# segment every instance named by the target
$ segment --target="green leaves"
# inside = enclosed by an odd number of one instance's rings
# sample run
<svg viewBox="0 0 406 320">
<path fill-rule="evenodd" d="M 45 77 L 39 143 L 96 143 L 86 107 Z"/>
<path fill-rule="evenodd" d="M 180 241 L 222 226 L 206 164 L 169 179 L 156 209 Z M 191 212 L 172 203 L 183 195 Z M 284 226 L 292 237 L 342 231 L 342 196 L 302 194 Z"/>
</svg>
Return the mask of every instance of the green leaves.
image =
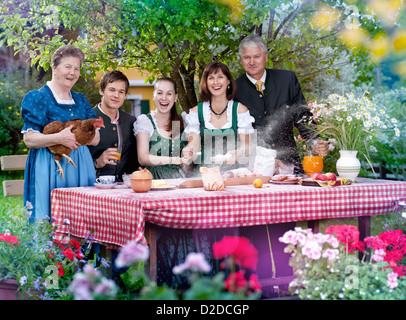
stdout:
<svg viewBox="0 0 406 320">
<path fill-rule="evenodd" d="M 63 43 L 72 42 L 86 53 L 86 71 L 93 76 L 98 72 L 116 68 L 138 68 L 147 72 L 153 77 L 168 75 L 175 78 L 181 89 L 179 99 L 185 111 L 197 102 L 193 83 L 200 76 L 205 65 L 215 59 L 227 63 L 237 76 L 241 71 L 239 64 L 233 62 L 238 59 L 238 46 L 242 36 L 254 33 L 262 34 L 269 44 L 269 67 L 295 70 L 305 91 L 308 83 L 312 84 L 316 74 L 320 72 L 337 70 L 334 64 L 342 49 L 338 44 L 335 37 L 324 34 L 322 36 L 310 27 L 311 12 L 314 8 L 305 2 L 257 0 L 245 0 L 241 19 L 237 20 L 233 18 L 230 8 L 222 3 L 235 3 L 231 1 L 209 0 L 82 0 L 39 0 L 35 2 L 24 0 L 19 8 L 14 6 L 10 15 L 10 1 L 3 1 L 0 5 L 0 19 L 3 23 L 0 35 L 0 41 L 29 55 L 32 64 L 48 70 L 51 54 Z M 333 48 L 328 55 L 328 60 L 322 50 L 327 46 Z"/>
</svg>

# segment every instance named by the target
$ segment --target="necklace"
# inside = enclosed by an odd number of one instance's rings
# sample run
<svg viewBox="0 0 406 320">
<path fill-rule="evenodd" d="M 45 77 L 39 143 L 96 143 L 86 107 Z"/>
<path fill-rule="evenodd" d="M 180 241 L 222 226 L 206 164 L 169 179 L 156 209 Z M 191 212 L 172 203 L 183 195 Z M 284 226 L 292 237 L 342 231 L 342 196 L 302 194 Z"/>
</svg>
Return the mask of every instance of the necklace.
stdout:
<svg viewBox="0 0 406 320">
<path fill-rule="evenodd" d="M 219 113 L 215 112 L 212 107 L 210 103 L 209 106 L 209 107 L 212 112 L 217 116 L 217 119 L 220 119 L 221 115 L 227 110 L 228 104 L 227 104 L 223 110 Z"/>
</svg>

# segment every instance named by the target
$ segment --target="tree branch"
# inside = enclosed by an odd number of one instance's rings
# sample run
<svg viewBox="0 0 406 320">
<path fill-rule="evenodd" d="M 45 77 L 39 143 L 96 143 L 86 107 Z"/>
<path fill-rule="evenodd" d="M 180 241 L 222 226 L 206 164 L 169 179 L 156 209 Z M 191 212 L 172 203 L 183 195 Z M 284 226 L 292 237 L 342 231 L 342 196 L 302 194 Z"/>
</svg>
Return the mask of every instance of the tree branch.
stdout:
<svg viewBox="0 0 406 320">
<path fill-rule="evenodd" d="M 273 27 L 275 13 L 275 9 L 273 7 L 270 12 L 269 21 L 267 36 L 267 39 L 270 39 L 272 37 Z"/>
</svg>

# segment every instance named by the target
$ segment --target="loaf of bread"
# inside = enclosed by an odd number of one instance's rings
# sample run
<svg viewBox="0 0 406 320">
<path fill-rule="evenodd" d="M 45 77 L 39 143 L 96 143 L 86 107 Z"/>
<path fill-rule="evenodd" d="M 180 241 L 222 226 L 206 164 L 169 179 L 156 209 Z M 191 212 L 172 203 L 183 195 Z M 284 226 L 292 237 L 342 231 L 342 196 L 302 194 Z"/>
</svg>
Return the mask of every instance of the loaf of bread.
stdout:
<svg viewBox="0 0 406 320">
<path fill-rule="evenodd" d="M 211 191 L 215 191 L 224 190 L 225 186 L 223 178 L 220 172 L 220 170 L 218 166 L 212 168 L 202 167 L 200 168 L 200 172 L 202 176 L 202 178 L 204 190 Z"/>
</svg>

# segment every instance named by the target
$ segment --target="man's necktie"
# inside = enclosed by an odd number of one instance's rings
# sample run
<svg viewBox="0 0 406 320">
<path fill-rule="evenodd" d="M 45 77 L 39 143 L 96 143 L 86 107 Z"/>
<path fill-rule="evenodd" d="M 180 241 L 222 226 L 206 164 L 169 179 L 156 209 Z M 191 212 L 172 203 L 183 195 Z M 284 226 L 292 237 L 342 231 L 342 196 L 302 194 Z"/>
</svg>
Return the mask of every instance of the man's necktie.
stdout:
<svg viewBox="0 0 406 320">
<path fill-rule="evenodd" d="M 263 93 L 262 86 L 263 82 L 262 81 L 258 81 L 256 82 L 257 90 L 261 92 L 262 95 Z"/>
</svg>

